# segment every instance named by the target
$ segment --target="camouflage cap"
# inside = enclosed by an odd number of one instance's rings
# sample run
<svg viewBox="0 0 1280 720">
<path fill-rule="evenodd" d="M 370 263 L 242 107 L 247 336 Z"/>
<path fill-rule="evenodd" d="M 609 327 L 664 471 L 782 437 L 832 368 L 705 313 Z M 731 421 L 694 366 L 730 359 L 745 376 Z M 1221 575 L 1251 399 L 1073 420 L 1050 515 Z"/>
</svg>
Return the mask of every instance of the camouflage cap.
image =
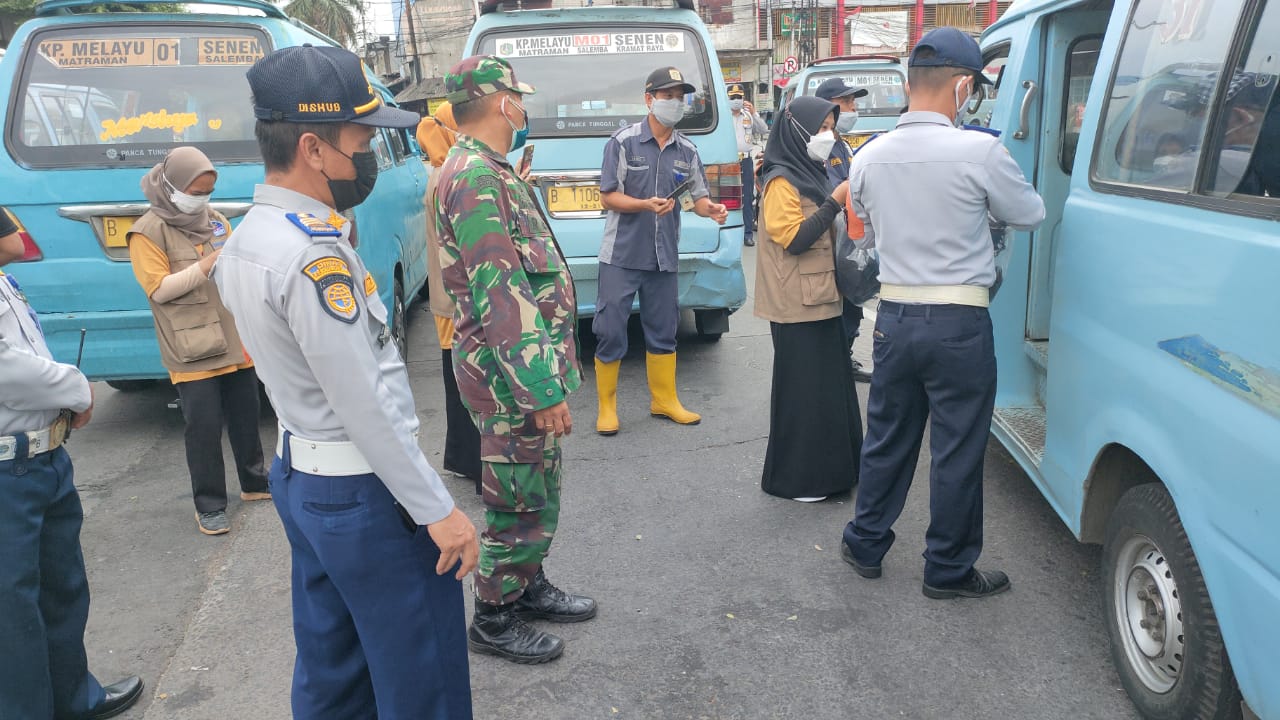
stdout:
<svg viewBox="0 0 1280 720">
<path fill-rule="evenodd" d="M 517 81 L 513 69 L 508 61 L 497 56 L 478 55 L 465 58 L 451 68 L 445 78 L 446 100 L 454 105 L 477 99 L 503 91 L 510 91 L 522 94 L 532 94 L 536 91 L 532 86 Z"/>
</svg>

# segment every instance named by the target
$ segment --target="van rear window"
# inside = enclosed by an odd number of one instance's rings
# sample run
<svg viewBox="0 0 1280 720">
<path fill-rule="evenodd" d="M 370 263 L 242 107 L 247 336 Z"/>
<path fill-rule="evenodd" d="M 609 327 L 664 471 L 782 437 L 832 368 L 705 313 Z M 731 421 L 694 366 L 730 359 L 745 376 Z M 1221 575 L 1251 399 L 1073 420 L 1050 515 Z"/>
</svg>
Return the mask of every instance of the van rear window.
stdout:
<svg viewBox="0 0 1280 720">
<path fill-rule="evenodd" d="M 518 80 L 535 86 L 536 93 L 523 100 L 530 117 L 530 136 L 608 136 L 620 128 L 643 120 L 648 113 L 645 103 L 644 82 L 651 71 L 666 66 L 676 67 L 697 91 L 685 98 L 690 107 L 677 129 L 691 133 L 711 131 L 716 125 L 715 104 L 706 51 L 697 35 L 683 28 L 655 26 L 621 26 L 559 27 L 537 26 L 490 34 L 481 39 L 479 52 L 507 57 L 515 69 Z"/>
<path fill-rule="evenodd" d="M 818 87 L 825 81 L 832 78 L 841 78 L 848 85 L 861 89 L 866 89 L 868 94 L 856 100 L 856 106 L 860 115 L 869 117 L 880 116 L 897 116 L 906 108 L 907 104 L 903 73 L 891 70 L 847 70 L 846 71 L 815 73 L 808 78 L 803 94 L 814 95 Z"/>
<path fill-rule="evenodd" d="M 92 167 L 151 166 L 175 146 L 196 144 L 215 162 L 257 161 L 260 157 L 254 136 L 255 121 L 245 73 L 250 65 L 271 49 L 266 34 L 254 27 L 192 24 L 155 26 L 116 24 L 57 28 L 34 34 L 25 49 L 20 78 L 6 118 L 6 143 L 13 157 L 31 167 Z"/>
</svg>

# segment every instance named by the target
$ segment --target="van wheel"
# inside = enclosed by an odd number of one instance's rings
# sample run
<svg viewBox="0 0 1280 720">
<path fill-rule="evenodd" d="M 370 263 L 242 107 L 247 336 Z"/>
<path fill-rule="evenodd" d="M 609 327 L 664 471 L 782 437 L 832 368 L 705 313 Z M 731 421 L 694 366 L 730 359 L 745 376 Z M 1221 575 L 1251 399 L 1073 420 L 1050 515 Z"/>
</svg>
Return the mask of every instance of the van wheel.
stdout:
<svg viewBox="0 0 1280 720">
<path fill-rule="evenodd" d="M 154 386 L 158 381 L 145 378 L 144 380 L 109 380 L 105 383 L 110 387 L 121 392 L 136 392 L 144 390 Z"/>
<path fill-rule="evenodd" d="M 392 337 L 403 362 L 407 363 L 408 359 L 406 303 L 404 297 L 403 281 L 397 276 L 394 283 L 394 293 L 391 323 L 392 327 Z"/>
<path fill-rule="evenodd" d="M 1122 496 L 1109 522 L 1103 547 L 1103 576 L 1107 583 L 1104 607 L 1114 662 L 1126 691 L 1143 716 L 1155 720 L 1233 720 L 1241 717 L 1241 700 L 1206 585 L 1171 496 L 1162 484 L 1152 483 L 1134 487 Z"/>
</svg>

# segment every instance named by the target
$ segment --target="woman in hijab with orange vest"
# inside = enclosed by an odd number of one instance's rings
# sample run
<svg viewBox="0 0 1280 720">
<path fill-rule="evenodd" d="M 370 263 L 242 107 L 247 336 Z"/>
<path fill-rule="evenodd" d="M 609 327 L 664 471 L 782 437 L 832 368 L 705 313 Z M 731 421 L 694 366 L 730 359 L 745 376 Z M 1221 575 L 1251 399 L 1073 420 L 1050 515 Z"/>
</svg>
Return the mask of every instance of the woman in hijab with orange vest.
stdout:
<svg viewBox="0 0 1280 720">
<path fill-rule="evenodd" d="M 811 503 L 851 490 L 857 478 L 862 439 L 862 428 L 850 355 L 842 321 L 843 299 L 837 286 L 834 249 L 839 226 L 836 221 L 847 195 L 847 181 L 832 189 L 824 167 L 835 142 L 839 141 L 834 131 L 839 107 L 814 96 L 801 96 L 789 103 L 775 120 L 764 153 L 762 210 L 759 231 L 754 314 L 769 321 L 774 350 L 769 436 L 761 487 L 768 494 Z"/>
<path fill-rule="evenodd" d="M 481 490 L 480 435 L 460 397 L 451 355 L 455 307 L 444 288 L 441 277 L 437 220 L 440 209 L 437 200 L 437 173 L 433 172 L 429 180 L 424 201 L 427 209 L 427 243 L 429 304 L 436 324 L 442 355 L 442 371 L 446 394 L 446 433 L 443 468 L 456 476 L 475 480 L 477 495 Z M 416 137 L 434 169 L 440 167 L 458 137 L 450 103 L 440 105 L 434 114 L 423 118 L 416 131 Z"/>
<path fill-rule="evenodd" d="M 128 235 L 130 257 L 135 275 L 150 301 L 163 362 L 179 394 L 186 426 L 185 445 L 199 531 L 209 536 L 228 533 L 226 484 L 221 432 L 225 424 L 232 449 L 244 502 L 270 499 L 259 428 L 259 392 L 256 374 L 239 338 L 234 321 L 209 276 L 231 229 L 228 219 L 208 206 L 218 176 L 210 160 L 196 147 L 178 147 L 144 176 L 140 185 L 152 208 L 134 223 Z"/>
</svg>

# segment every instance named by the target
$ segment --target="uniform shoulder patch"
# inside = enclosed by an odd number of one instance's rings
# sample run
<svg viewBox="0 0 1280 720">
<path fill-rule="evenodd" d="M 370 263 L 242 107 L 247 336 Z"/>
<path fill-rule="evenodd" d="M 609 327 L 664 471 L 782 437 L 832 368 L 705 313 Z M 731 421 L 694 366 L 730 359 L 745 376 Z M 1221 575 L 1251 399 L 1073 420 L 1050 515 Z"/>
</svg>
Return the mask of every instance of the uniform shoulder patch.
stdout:
<svg viewBox="0 0 1280 720">
<path fill-rule="evenodd" d="M 327 256 L 318 259 L 305 266 L 301 271 L 314 283 L 321 306 L 328 314 L 341 321 L 350 324 L 355 323 L 360 314 L 360 308 L 355 296 L 352 277 L 347 263 L 339 257 Z"/>
<path fill-rule="evenodd" d="M 341 237 L 342 233 L 340 229 L 327 222 L 307 213 L 287 213 L 286 218 L 305 233 L 312 237 Z"/>
<path fill-rule="evenodd" d="M 371 274 L 366 274 L 364 284 L 364 289 L 366 297 L 374 294 L 377 290 L 377 286 Z"/>
</svg>

